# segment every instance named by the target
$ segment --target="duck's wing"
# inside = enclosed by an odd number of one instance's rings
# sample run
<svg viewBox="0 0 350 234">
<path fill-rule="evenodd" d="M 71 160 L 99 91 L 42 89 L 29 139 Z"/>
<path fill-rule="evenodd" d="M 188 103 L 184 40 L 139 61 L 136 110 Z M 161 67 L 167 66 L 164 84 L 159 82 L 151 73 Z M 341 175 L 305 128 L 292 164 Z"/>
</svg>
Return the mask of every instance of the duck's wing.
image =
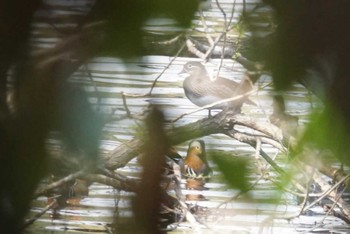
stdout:
<svg viewBox="0 0 350 234">
<path fill-rule="evenodd" d="M 223 78 L 218 78 L 215 82 L 217 83 L 216 84 L 209 87 L 212 91 L 212 92 L 216 93 L 219 98 L 221 99 L 225 99 L 233 97 L 244 94 L 252 90 L 252 86 L 250 81 L 245 78 L 239 83 L 232 80 L 227 79 Z M 257 105 L 247 97 L 242 97 L 244 98 L 234 101 L 237 102 L 244 102 L 248 104 L 255 105 Z"/>
<path fill-rule="evenodd" d="M 185 171 L 184 176 L 187 178 L 197 178 L 199 174 L 198 174 L 196 170 L 193 170 L 195 169 L 187 165 L 185 165 Z"/>
<path fill-rule="evenodd" d="M 212 175 L 212 169 L 208 166 L 210 165 L 205 164 L 200 168 L 194 168 L 188 165 L 185 165 L 185 177 L 189 178 L 198 179 L 209 179 Z"/>
<path fill-rule="evenodd" d="M 208 85 L 208 89 L 210 89 L 212 93 L 215 93 L 221 99 L 229 98 L 234 96 L 237 95 L 238 91 L 238 83 L 234 81 L 223 78 L 218 78 L 218 79 L 212 82 L 213 83 Z"/>
<path fill-rule="evenodd" d="M 186 96 L 195 104 L 199 106 L 204 106 L 225 99 L 231 98 L 244 93 L 252 89 L 250 83 L 241 81 L 243 82 L 238 83 L 232 80 L 227 79 L 219 77 L 217 80 L 213 81 L 208 77 L 191 77 L 185 79 L 184 84 L 184 88 Z M 233 101 L 233 103 L 237 104 L 241 104 L 244 102 L 250 103 L 254 103 L 250 101 L 247 101 L 247 97 L 237 100 Z M 223 105 L 219 105 L 218 108 L 221 109 Z"/>
<path fill-rule="evenodd" d="M 207 180 L 211 178 L 213 174 L 213 173 L 212 169 L 208 166 L 204 172 L 203 174 L 203 178 Z"/>
</svg>

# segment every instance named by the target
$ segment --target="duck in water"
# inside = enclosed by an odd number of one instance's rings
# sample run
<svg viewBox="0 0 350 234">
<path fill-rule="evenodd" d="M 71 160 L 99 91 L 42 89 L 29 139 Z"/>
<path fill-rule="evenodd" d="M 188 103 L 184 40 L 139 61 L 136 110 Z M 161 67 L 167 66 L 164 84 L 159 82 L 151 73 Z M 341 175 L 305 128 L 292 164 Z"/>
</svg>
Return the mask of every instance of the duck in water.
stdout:
<svg viewBox="0 0 350 234">
<path fill-rule="evenodd" d="M 184 174 L 187 179 L 202 179 L 207 180 L 211 177 L 212 171 L 210 167 L 206 158 L 205 144 L 203 140 L 194 140 L 190 142 L 188 149 L 187 154 L 184 161 Z"/>
<path fill-rule="evenodd" d="M 184 160 L 183 174 L 186 179 L 186 189 L 199 190 L 206 190 L 205 183 L 211 178 L 212 172 L 207 160 L 206 155 L 205 144 L 203 140 L 194 140 L 190 142 L 188 149 L 187 154 Z M 186 197 L 187 200 L 205 200 L 205 197 L 201 194 L 187 194 Z"/>
</svg>

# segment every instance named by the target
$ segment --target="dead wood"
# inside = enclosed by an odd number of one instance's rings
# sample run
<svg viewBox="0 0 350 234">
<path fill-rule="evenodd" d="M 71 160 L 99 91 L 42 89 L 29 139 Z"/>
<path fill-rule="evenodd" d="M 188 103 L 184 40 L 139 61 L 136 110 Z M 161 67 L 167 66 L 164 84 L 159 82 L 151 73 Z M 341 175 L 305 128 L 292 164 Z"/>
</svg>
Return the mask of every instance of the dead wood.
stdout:
<svg viewBox="0 0 350 234">
<path fill-rule="evenodd" d="M 282 141 L 284 140 L 280 129 L 273 125 L 267 122 L 265 123 L 260 123 L 252 118 L 241 114 L 234 113 L 229 110 L 225 110 L 214 116 L 209 118 L 205 118 L 183 126 L 170 128 L 166 130 L 166 133 L 169 138 L 172 145 L 176 145 L 191 139 L 198 138 L 212 134 L 227 134 L 227 131 L 233 129 L 235 125 L 245 126 L 257 131 L 257 133 L 258 137 L 262 138 L 262 143 L 273 143 L 281 149 L 283 149 Z M 105 163 L 105 167 L 112 170 L 123 167 L 132 159 L 139 154 L 144 141 L 138 138 L 135 138 L 122 144 L 111 152 L 102 156 L 102 158 Z M 253 136 L 242 132 L 240 136 L 232 134 L 231 137 L 237 137 L 238 140 L 252 145 L 254 140 L 257 136 Z"/>
</svg>

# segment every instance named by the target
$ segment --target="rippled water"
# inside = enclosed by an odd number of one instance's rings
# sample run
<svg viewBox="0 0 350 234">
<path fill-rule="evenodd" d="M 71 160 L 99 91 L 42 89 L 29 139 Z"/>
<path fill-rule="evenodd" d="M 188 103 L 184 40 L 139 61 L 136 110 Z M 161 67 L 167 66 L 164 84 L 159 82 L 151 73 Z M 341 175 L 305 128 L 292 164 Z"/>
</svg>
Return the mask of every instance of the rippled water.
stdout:
<svg viewBox="0 0 350 234">
<path fill-rule="evenodd" d="M 324 212 L 319 208 L 311 209 L 315 212 L 313 216 L 302 216 L 288 220 L 284 217 L 297 214 L 300 209 L 294 196 L 287 193 L 280 194 L 270 182 L 261 178 L 249 195 L 255 202 L 246 198 L 230 199 L 239 192 L 229 188 L 224 182 L 220 173 L 215 165 L 210 162 L 215 174 L 210 182 L 205 185 L 208 189 L 203 191 L 186 190 L 182 180 L 183 194 L 202 194 L 206 199 L 202 201 L 188 201 L 192 203 L 207 208 L 210 212 L 204 217 L 202 229 L 203 233 L 294 233 L 315 231 L 319 232 L 333 230 L 337 232 L 347 232 L 344 223 L 333 217 L 324 218 Z M 115 58 L 96 58 L 84 66 L 72 76 L 72 81 L 84 82 L 91 101 L 104 112 L 117 117 L 126 114 L 121 97 L 122 92 L 132 94 L 143 94 L 149 91 L 152 83 L 165 68 L 173 58 L 164 56 L 146 56 L 136 61 L 126 64 Z M 59 211 L 59 218 L 51 219 L 52 211 L 48 212 L 38 220 L 28 229 L 27 233 L 86 233 L 88 228 L 89 233 L 107 233 L 107 225 L 111 223 L 115 212 L 116 203 L 120 219 L 126 219 L 132 216 L 130 199 L 134 195 L 128 192 L 117 191 L 108 186 L 95 183 L 90 186 L 89 196 L 80 199 L 72 200 L 70 205 Z M 184 63 L 197 59 L 178 57 L 159 79 L 151 95 L 146 97 L 127 97 L 127 104 L 132 114 L 141 113 L 148 104 L 152 103 L 161 107 L 165 114 L 167 119 L 174 119 L 183 114 L 194 110 L 198 108 L 185 97 L 182 87 L 182 82 L 184 78 L 178 75 Z M 203 137 L 209 150 L 223 150 L 237 156 L 251 158 L 252 165 L 251 184 L 257 181 L 260 177 L 254 161 L 255 149 L 247 145 L 220 134 Z M 272 97 L 273 90 L 270 85 L 271 77 L 264 76 L 255 84 L 259 89 L 251 98 L 258 106 L 243 105 L 243 112 L 261 122 L 268 122 L 268 116 L 272 113 Z M 107 152 L 112 150 L 122 143 L 133 138 L 135 133 L 134 128 L 139 122 L 129 119 L 108 123 L 105 128 L 101 148 Z M 290 114 L 298 116 L 301 127 L 307 122 L 312 105 L 318 102 L 300 85 L 296 84 L 286 95 L 286 107 Z M 224 60 L 224 66 L 220 75 L 238 81 L 242 78 L 244 70 L 241 65 L 230 60 Z M 39 36 L 46 26 L 38 23 L 34 28 L 33 44 L 42 47 L 50 47 L 56 42 L 58 38 L 47 36 Z M 153 32 L 176 31 L 171 21 L 157 21 L 147 22 L 145 29 Z M 204 13 L 210 20 L 207 24 L 213 29 L 221 27 L 222 14 L 216 6 Z M 137 162 L 134 158 L 127 166 L 117 171 L 132 177 L 138 177 L 141 169 Z M 179 126 L 196 121 L 207 116 L 207 111 L 204 110 L 185 116 L 174 124 Z M 41 197 L 34 201 L 29 216 L 33 216 L 47 205 L 47 197 Z M 277 155 L 277 161 L 283 165 L 287 159 L 271 146 L 263 146 L 264 151 L 271 156 Z M 192 233 L 191 224 L 187 222 L 182 222 L 173 233 Z M 80 1 L 50 1 L 63 7 L 70 4 L 75 6 Z M 184 157 L 188 142 L 175 146 L 179 153 Z M 220 61 L 213 59 L 207 65 L 208 69 L 214 72 Z M 231 9 L 232 1 L 220 1 L 224 9 Z M 234 20 L 238 20 L 238 14 L 243 4 L 239 2 L 235 11 Z M 55 11 L 50 17 L 58 17 L 65 12 Z M 282 197 L 281 202 L 276 204 L 271 201 Z M 87 75 L 87 70 L 91 75 L 91 80 Z M 320 224 L 317 229 L 313 229 L 316 225 Z M 196 22 L 200 24 L 198 18 Z"/>
<path fill-rule="evenodd" d="M 261 179 L 249 194 L 256 202 L 245 198 L 229 200 L 239 192 L 229 188 L 224 182 L 215 164 L 210 163 L 214 171 L 214 175 L 211 181 L 205 185 L 209 189 L 202 191 L 186 190 L 182 180 L 183 194 L 200 194 L 207 198 L 203 201 L 195 201 L 189 202 L 209 209 L 209 213 L 205 217 L 204 232 L 256 233 L 260 230 L 264 233 L 286 231 L 290 233 L 309 230 L 324 218 L 323 213 L 320 209 L 315 208 L 316 215 L 310 217 L 304 216 L 288 221 L 279 217 L 297 214 L 299 210 L 295 197 L 287 193 L 281 195 L 270 182 Z M 94 86 L 86 85 L 92 103 L 98 103 L 106 113 L 113 113 L 116 107 L 115 116 L 126 114 L 122 107 L 121 92 L 139 94 L 148 92 L 153 81 L 169 62 L 171 58 L 160 56 L 150 56 L 127 66 L 119 60 L 110 58 L 97 58 L 86 66 L 91 73 L 93 81 L 98 89 L 98 98 Z M 76 201 L 69 206 L 59 211 L 60 218 L 56 219 L 49 218 L 50 211 L 30 228 L 34 233 L 39 230 L 50 232 L 79 232 L 84 233 L 86 229 L 105 232 L 105 226 L 112 221 L 116 203 L 118 203 L 119 217 L 126 218 L 132 215 L 130 210 L 132 193 L 117 191 L 108 186 L 93 183 L 90 187 L 89 196 Z M 185 96 L 181 85 L 184 78 L 177 75 L 185 62 L 194 59 L 178 58 L 175 61 L 159 80 L 151 95 L 147 97 L 133 98 L 127 98 L 127 102 L 131 112 L 135 114 L 140 112 L 151 102 L 156 103 L 161 106 L 169 119 L 173 119 L 184 113 L 197 109 Z M 255 149 L 221 134 L 204 137 L 208 149 L 223 150 L 239 156 L 252 158 L 252 166 L 251 182 L 254 183 L 259 177 L 254 161 Z M 271 88 L 265 87 L 271 80 L 267 77 L 263 77 L 256 85 L 264 88 L 251 97 L 258 106 L 244 105 L 242 112 L 262 122 L 267 122 L 272 110 Z M 134 134 L 133 128 L 137 123 L 133 120 L 126 119 L 119 121 L 111 122 L 106 127 L 102 148 L 108 152 L 126 140 L 132 139 Z M 300 86 L 296 84 L 287 96 L 287 107 L 293 115 L 300 117 L 300 125 L 304 124 L 310 111 L 310 95 Z M 234 70 L 225 70 L 222 75 L 238 79 L 242 77 L 242 69 L 240 65 L 225 59 L 225 66 Z M 135 158 L 125 167 L 117 170 L 129 176 L 138 177 L 141 169 Z M 208 112 L 204 110 L 186 116 L 175 124 L 179 126 L 206 117 Z M 338 229 L 342 227 L 343 222 L 329 216 L 323 223 L 325 229 L 333 228 Z M 33 203 L 32 216 L 48 203 L 44 196 Z M 180 231 L 191 233 L 191 225 L 185 221 L 179 225 L 175 232 Z M 90 80 L 83 76 L 85 68 L 75 74 L 72 79 L 86 79 L 86 84 L 91 84 Z M 175 147 L 183 157 L 187 149 L 188 141 Z M 278 154 L 277 150 L 268 145 L 262 148 L 271 156 Z M 272 199 L 277 199 L 282 195 L 282 202 L 278 204 L 271 203 Z M 285 159 L 283 155 L 277 158 L 279 163 L 283 163 Z M 214 65 L 218 60 L 211 61 Z"/>
</svg>

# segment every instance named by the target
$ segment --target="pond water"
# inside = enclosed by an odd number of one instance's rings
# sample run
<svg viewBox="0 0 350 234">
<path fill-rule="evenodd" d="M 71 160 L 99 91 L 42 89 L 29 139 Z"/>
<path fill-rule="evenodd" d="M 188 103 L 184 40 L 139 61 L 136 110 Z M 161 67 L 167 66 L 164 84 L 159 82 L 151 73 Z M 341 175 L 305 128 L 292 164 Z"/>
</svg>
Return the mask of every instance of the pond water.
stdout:
<svg viewBox="0 0 350 234">
<path fill-rule="evenodd" d="M 187 202 L 206 208 L 208 212 L 202 217 L 200 233 L 308 233 L 312 232 L 323 233 L 348 233 L 348 227 L 340 220 L 331 216 L 326 217 L 322 209 L 317 207 L 311 209 L 314 213 L 310 216 L 302 215 L 295 218 L 286 218 L 297 215 L 300 210 L 296 197 L 288 193 L 278 192 L 271 181 L 262 179 L 255 163 L 255 149 L 220 133 L 202 138 L 205 142 L 208 150 L 222 150 L 236 156 L 252 158 L 252 172 L 249 177 L 252 184 L 257 183 L 249 193 L 250 199 L 245 196 L 232 199 L 239 191 L 228 188 L 215 164 L 210 161 L 214 174 L 212 179 L 205 185 L 209 190 L 199 191 L 185 189 L 185 180 L 182 184 L 184 194 L 199 194 L 205 196 L 204 200 Z M 151 94 L 145 97 L 126 97 L 127 105 L 132 114 L 138 115 L 151 103 L 155 104 L 163 110 L 167 119 L 172 120 L 183 114 L 198 109 L 184 95 L 182 84 L 184 78 L 178 75 L 187 61 L 201 61 L 193 58 L 158 56 L 146 56 L 127 64 L 117 58 L 97 58 L 89 62 L 72 76 L 72 81 L 84 82 L 90 102 L 97 105 L 102 112 L 110 114 L 117 118 L 126 114 L 120 93 L 137 94 L 145 94 L 150 90 L 152 83 L 163 71 L 169 63 L 173 61 L 158 80 Z M 27 229 L 26 233 L 109 233 L 108 227 L 117 211 L 120 219 L 127 219 L 132 216 L 130 201 L 134 193 L 118 191 L 109 186 L 95 183 L 89 187 L 89 196 L 72 200 L 70 205 L 58 211 L 59 216 L 53 219 L 51 209 Z M 273 90 L 270 76 L 262 76 L 256 84 L 257 90 L 250 98 L 258 105 L 244 105 L 242 112 L 260 122 L 268 122 L 268 117 L 272 112 L 272 98 Z M 133 138 L 139 121 L 125 118 L 120 120 L 110 122 L 105 127 L 100 151 L 108 153 L 124 142 Z M 300 85 L 296 83 L 285 96 L 287 112 L 298 117 L 301 130 L 307 121 L 313 106 L 318 105 L 317 99 Z M 224 60 L 220 75 L 237 81 L 241 79 L 245 70 L 241 65 L 231 60 Z M 222 22 L 222 14 L 213 1 L 213 8 L 203 13 L 209 18 L 207 25 L 219 28 Z M 142 168 L 134 158 L 126 167 L 116 170 L 130 177 L 138 177 Z M 203 110 L 185 116 L 177 121 L 174 125 L 179 126 L 207 117 L 208 111 Z M 145 26 L 146 30 L 163 32 L 175 30 L 168 21 L 157 21 Z M 51 47 L 55 42 L 55 36 L 41 36 L 33 37 L 34 46 Z M 42 210 L 48 203 L 47 197 L 40 197 L 33 202 L 29 218 Z M 270 146 L 263 146 L 264 151 L 272 157 L 277 156 L 276 160 L 283 166 L 287 159 L 274 148 Z M 182 221 L 172 233 L 190 233 L 194 232 L 190 223 Z M 205 65 L 214 72 L 221 60 L 213 59 Z M 186 154 L 188 142 L 175 146 L 182 157 Z M 219 1 L 224 9 L 231 13 L 232 1 Z M 237 21 L 239 12 L 242 8 L 242 2 L 237 2 L 234 20 Z M 80 1 L 61 1 L 62 7 L 78 4 Z M 33 31 L 41 32 L 44 26 L 38 23 Z M 248 7 L 252 7 L 253 2 L 248 1 Z M 87 76 L 87 70 L 91 74 L 91 78 Z M 275 199 L 280 199 L 278 203 L 273 203 Z M 47 1 L 53 3 L 58 4 L 58 1 Z M 275 177 L 272 171 L 270 176 Z M 46 17 L 44 13 L 40 17 Z"/>
<path fill-rule="evenodd" d="M 254 202 L 244 197 L 231 200 L 239 192 L 229 188 L 224 182 L 215 164 L 209 162 L 214 171 L 214 175 L 210 182 L 205 185 L 208 189 L 203 191 L 186 190 L 182 180 L 183 194 L 199 194 L 204 196 L 206 200 L 189 202 L 208 209 L 202 229 L 203 233 L 225 232 L 230 233 L 278 233 L 282 231 L 290 233 L 330 230 L 338 233 L 347 229 L 343 222 L 333 217 L 325 217 L 321 208 L 314 207 L 312 216 L 302 216 L 288 220 L 284 217 L 296 215 L 300 209 L 297 203 L 297 198 L 290 194 L 278 192 L 271 182 L 260 178 L 256 166 L 252 165 L 251 183 L 258 181 L 253 190 L 249 193 Z M 159 75 L 172 58 L 161 56 L 150 56 L 127 66 L 118 59 L 106 58 L 98 58 L 85 66 L 91 73 L 99 95 L 96 97 L 95 86 L 87 86 L 91 102 L 98 103 L 103 111 L 118 116 L 125 114 L 121 98 L 121 92 L 127 92 L 131 94 L 142 94 L 148 92 L 154 79 Z M 84 233 L 88 230 L 92 233 L 107 232 L 106 227 L 112 220 L 115 213 L 115 205 L 118 204 L 119 218 L 127 218 L 132 216 L 130 199 L 133 193 L 117 191 L 110 187 L 95 183 L 90 186 L 89 196 L 73 201 L 72 205 L 58 211 L 60 217 L 56 219 L 51 218 L 52 211 L 50 211 L 34 223 L 28 232 L 59 233 Z M 151 95 L 147 97 L 127 98 L 128 107 L 133 114 L 141 113 L 144 108 L 151 102 L 159 105 L 169 119 L 174 119 L 182 114 L 198 109 L 184 95 L 182 84 L 183 78 L 178 75 L 184 63 L 195 60 L 187 58 L 177 58 L 159 79 Z M 272 81 L 268 76 L 261 78 L 256 85 L 264 88 L 250 97 L 258 106 L 244 105 L 242 112 L 262 122 L 268 122 L 268 117 L 272 112 L 272 89 L 267 85 Z M 136 120 L 125 119 L 107 124 L 104 130 L 104 139 L 101 147 L 103 151 L 107 152 L 112 150 L 123 142 L 133 138 Z M 311 109 L 310 101 L 315 99 L 301 85 L 295 85 L 286 96 L 288 113 L 298 116 L 300 126 L 304 125 L 307 121 L 307 117 Z M 206 142 L 207 149 L 223 150 L 237 156 L 252 158 L 254 163 L 255 149 L 245 144 L 223 135 L 218 134 L 201 138 Z M 238 80 L 242 77 L 243 68 L 230 60 L 225 60 L 224 65 L 231 69 L 223 70 L 222 76 L 232 77 Z M 135 158 L 126 167 L 116 170 L 132 177 L 138 177 L 141 169 Z M 175 124 L 179 126 L 207 117 L 207 111 L 203 110 L 190 115 L 185 116 Z M 47 197 L 41 197 L 34 202 L 30 215 L 34 215 L 47 205 Z M 268 146 L 262 148 L 272 157 L 276 154 L 278 162 L 283 164 L 286 159 L 284 155 L 279 155 L 275 148 Z M 183 221 L 173 233 L 192 233 L 191 224 Z M 175 147 L 183 157 L 186 153 L 188 141 Z M 91 83 L 84 75 L 84 69 L 74 75 L 71 79 L 86 79 L 87 83 Z M 272 201 L 281 197 L 281 201 L 276 204 Z M 211 60 L 214 65 L 220 60 Z M 207 64 L 209 68 L 215 68 L 211 64 Z"/>
</svg>

